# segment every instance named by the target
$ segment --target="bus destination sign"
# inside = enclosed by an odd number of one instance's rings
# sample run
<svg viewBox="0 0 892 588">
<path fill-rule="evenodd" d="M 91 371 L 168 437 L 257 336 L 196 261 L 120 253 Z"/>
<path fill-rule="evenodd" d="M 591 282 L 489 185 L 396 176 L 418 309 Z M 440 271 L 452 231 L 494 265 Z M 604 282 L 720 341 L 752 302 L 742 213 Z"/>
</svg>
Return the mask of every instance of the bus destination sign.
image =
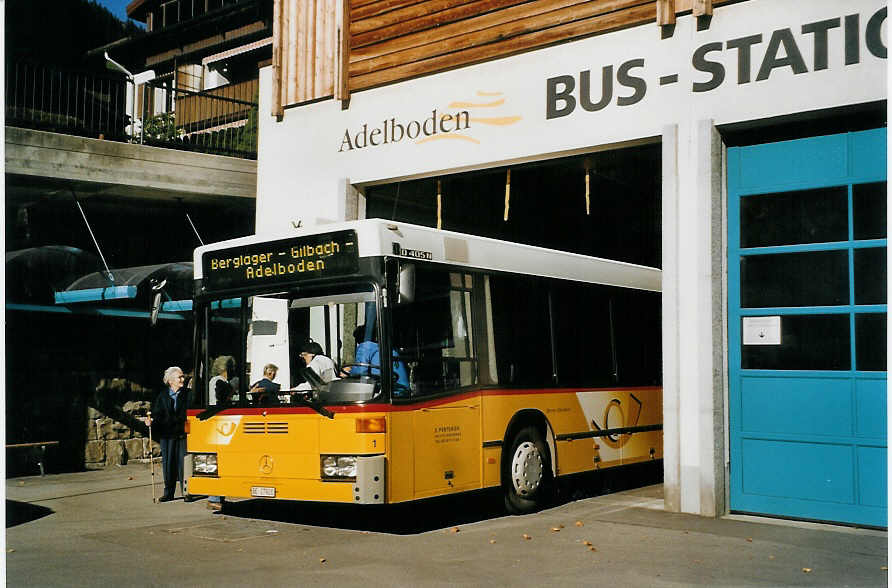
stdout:
<svg viewBox="0 0 892 588">
<path fill-rule="evenodd" d="M 305 236 L 206 252 L 203 258 L 204 287 L 215 290 L 286 283 L 354 273 L 358 270 L 358 248 L 355 230 L 349 230 L 330 233 Z"/>
</svg>

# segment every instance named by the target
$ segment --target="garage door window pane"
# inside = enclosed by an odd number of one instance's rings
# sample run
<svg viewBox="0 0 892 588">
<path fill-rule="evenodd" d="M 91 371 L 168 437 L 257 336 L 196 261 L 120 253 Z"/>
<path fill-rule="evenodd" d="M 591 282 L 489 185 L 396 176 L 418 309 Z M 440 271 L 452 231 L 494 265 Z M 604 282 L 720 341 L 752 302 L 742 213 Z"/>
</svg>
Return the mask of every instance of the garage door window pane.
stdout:
<svg viewBox="0 0 892 588">
<path fill-rule="evenodd" d="M 885 304 L 887 299 L 886 260 L 886 247 L 854 249 L 855 299 L 856 304 Z"/>
<path fill-rule="evenodd" d="M 801 315 L 781 317 L 781 345 L 742 345 L 742 369 L 794 370 L 849 370 L 851 363 L 849 315 Z"/>
<path fill-rule="evenodd" d="M 855 318 L 856 344 L 856 365 L 858 370 L 865 371 L 886 371 L 887 365 L 886 313 L 870 313 L 866 314 L 857 314 Z"/>
<path fill-rule="evenodd" d="M 843 241 L 847 240 L 847 186 L 752 196 L 741 198 L 741 247 L 753 247 Z"/>
<path fill-rule="evenodd" d="M 887 202 L 886 204 L 887 186 L 886 181 L 873 183 L 853 185 L 853 198 L 854 238 L 858 240 L 886 238 L 887 234 L 886 218 Z"/>
<path fill-rule="evenodd" d="M 741 305 L 745 308 L 772 307 L 827 306 L 848 304 L 848 255 L 846 250 L 747 256 L 741 258 Z"/>
</svg>

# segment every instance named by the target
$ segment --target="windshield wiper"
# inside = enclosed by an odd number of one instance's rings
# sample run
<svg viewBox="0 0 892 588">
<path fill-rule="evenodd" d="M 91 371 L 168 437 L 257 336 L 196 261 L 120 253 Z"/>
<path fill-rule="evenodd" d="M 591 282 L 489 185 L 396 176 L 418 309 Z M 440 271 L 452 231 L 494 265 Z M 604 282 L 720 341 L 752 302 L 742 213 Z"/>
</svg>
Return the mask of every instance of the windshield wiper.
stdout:
<svg viewBox="0 0 892 588">
<path fill-rule="evenodd" d="M 291 399 L 297 403 L 309 407 L 321 415 L 330 419 L 334 419 L 334 414 L 330 411 L 320 402 L 311 400 L 302 394 L 294 394 Z"/>
<path fill-rule="evenodd" d="M 314 392 L 314 396 L 318 397 L 320 393 L 324 391 L 326 384 L 313 370 L 308 367 L 304 367 L 299 370 L 304 379 L 312 388 Z M 334 419 L 334 414 L 330 411 L 318 400 L 312 400 L 303 395 L 298 394 L 292 397 L 298 402 L 313 409 L 321 415 L 330 419 Z"/>
<path fill-rule="evenodd" d="M 203 421 L 207 420 L 226 409 L 231 407 L 233 405 L 227 404 L 219 404 L 212 406 L 197 415 L 198 420 Z"/>
</svg>

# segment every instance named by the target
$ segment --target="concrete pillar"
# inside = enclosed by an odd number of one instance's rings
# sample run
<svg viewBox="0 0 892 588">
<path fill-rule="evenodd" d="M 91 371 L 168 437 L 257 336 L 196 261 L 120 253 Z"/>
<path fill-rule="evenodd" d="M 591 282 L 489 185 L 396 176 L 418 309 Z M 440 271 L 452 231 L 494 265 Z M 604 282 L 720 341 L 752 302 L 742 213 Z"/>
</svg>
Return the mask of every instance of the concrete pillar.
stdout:
<svg viewBox="0 0 892 588">
<path fill-rule="evenodd" d="M 664 392 L 664 476 L 665 508 L 671 511 L 720 517 L 725 511 L 725 443 L 724 290 L 724 250 L 722 156 L 722 141 L 710 120 L 693 120 L 666 127 L 663 133 L 663 370 Z"/>
</svg>

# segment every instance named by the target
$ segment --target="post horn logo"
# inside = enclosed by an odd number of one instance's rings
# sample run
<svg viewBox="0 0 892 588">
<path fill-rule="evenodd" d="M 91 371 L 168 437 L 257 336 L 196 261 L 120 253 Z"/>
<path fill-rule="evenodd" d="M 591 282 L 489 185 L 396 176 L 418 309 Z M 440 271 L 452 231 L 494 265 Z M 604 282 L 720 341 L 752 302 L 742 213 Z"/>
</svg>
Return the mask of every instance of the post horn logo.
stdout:
<svg viewBox="0 0 892 588">
<path fill-rule="evenodd" d="M 639 421 L 643 404 L 636 396 L 630 394 L 631 402 L 627 403 L 628 413 L 624 410 L 621 399 L 613 398 L 605 407 L 603 419 L 604 426 L 602 427 L 592 418 L 592 425 L 599 431 L 609 431 L 616 428 L 627 428 L 636 426 Z M 611 433 L 602 438 L 606 445 L 618 450 L 629 442 L 634 433 Z"/>
<path fill-rule="evenodd" d="M 220 421 L 216 426 L 216 430 L 220 435 L 225 436 L 231 436 L 234 432 L 237 426 L 236 423 L 228 421 Z"/>
</svg>

